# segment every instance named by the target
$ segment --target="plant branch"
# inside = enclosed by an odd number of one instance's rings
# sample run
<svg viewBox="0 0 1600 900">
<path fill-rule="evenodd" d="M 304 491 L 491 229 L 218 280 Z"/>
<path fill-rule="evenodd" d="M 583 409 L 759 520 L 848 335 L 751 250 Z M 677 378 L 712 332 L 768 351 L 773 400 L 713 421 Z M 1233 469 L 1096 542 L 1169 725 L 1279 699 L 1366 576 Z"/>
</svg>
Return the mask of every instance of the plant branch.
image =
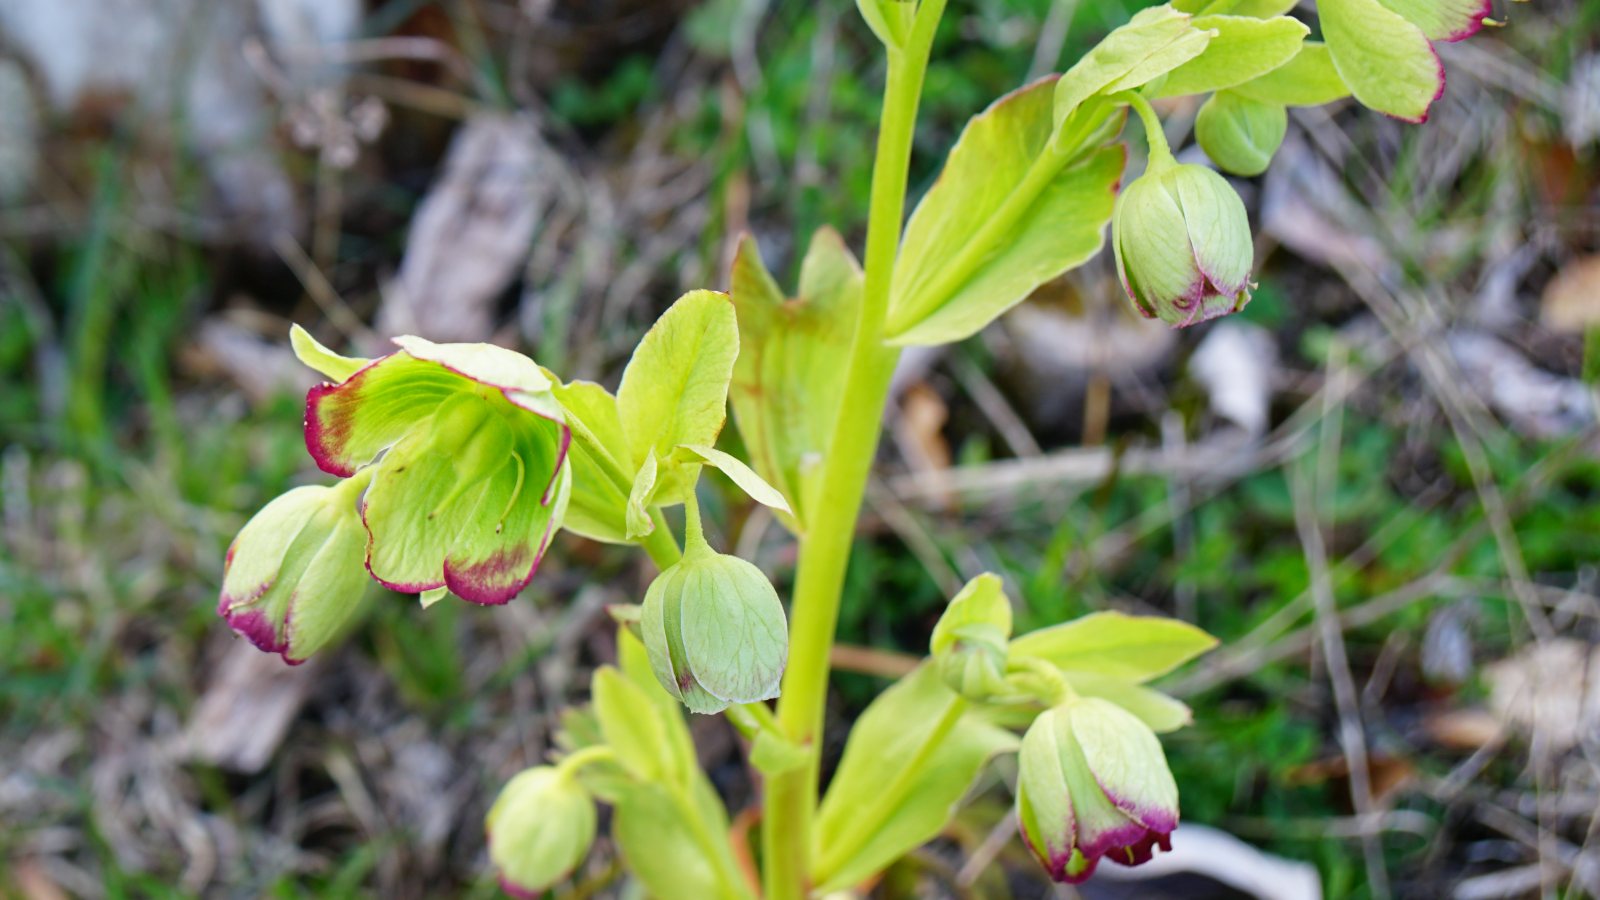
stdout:
<svg viewBox="0 0 1600 900">
<path fill-rule="evenodd" d="M 767 900 L 798 900 L 807 890 L 820 763 L 820 739 L 828 684 L 829 654 L 836 627 L 842 587 L 866 483 L 877 448 L 888 391 L 898 352 L 883 345 L 883 332 L 895 259 L 901 232 L 912 139 L 926 65 L 946 0 L 921 0 L 905 49 L 890 52 L 871 191 L 863 297 L 846 367 L 845 386 L 826 455 L 817 514 L 804 536 L 792 602 L 791 651 L 777 712 L 779 724 L 790 740 L 808 750 L 808 764 L 769 779 L 762 825 Z"/>
</svg>

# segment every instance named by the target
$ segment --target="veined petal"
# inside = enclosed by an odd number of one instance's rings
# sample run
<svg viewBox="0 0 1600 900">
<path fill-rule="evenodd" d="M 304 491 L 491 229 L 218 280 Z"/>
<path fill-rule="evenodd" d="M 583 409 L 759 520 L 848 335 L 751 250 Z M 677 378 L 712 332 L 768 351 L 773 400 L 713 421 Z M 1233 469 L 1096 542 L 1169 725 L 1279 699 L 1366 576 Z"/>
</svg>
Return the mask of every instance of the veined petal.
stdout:
<svg viewBox="0 0 1600 900">
<path fill-rule="evenodd" d="M 1062 766 L 1060 710 L 1046 710 L 1025 733 L 1020 747 L 1017 807 L 1020 830 L 1028 848 L 1056 881 L 1066 880 L 1067 869 L 1072 860 L 1076 823 L 1071 796 Z"/>
<path fill-rule="evenodd" d="M 432 417 L 406 435 L 379 464 L 362 512 L 370 538 L 367 564 L 374 577 L 397 591 L 420 592 L 445 587 L 472 603 L 504 604 L 530 581 L 566 505 L 571 483 L 565 464 L 570 431 L 545 420 L 524 416 L 503 397 L 462 394 L 440 404 Z"/>
<path fill-rule="evenodd" d="M 1456 42 L 1471 36 L 1481 30 L 1485 19 L 1493 14 L 1492 0 L 1381 0 L 1384 6 L 1418 26 L 1430 40 Z"/>
<path fill-rule="evenodd" d="M 1072 732 L 1089 772 L 1108 804 L 1141 828 L 1166 834 L 1176 827 L 1178 819 L 1178 791 L 1157 738 L 1147 725 L 1114 703 L 1096 698 L 1087 698 L 1071 706 Z M 1108 846 L 1123 847 L 1135 842 L 1120 834 Z M 1089 844 L 1092 839 L 1085 836 L 1084 843 Z"/>
<path fill-rule="evenodd" d="M 429 418 L 446 397 L 472 388 L 472 383 L 436 363 L 416 359 L 403 351 L 381 358 L 337 384 L 325 383 L 312 387 L 308 393 L 305 423 L 305 437 L 308 451 L 320 468 L 331 474 L 349 476 L 404 437 L 413 427 Z"/>
</svg>

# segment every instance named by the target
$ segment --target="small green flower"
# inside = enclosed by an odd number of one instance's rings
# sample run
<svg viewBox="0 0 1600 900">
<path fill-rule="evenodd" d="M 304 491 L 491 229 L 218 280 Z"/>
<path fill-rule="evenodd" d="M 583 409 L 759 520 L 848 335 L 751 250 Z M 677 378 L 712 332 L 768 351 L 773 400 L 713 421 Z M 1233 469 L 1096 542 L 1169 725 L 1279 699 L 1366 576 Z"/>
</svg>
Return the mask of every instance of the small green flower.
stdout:
<svg viewBox="0 0 1600 900">
<path fill-rule="evenodd" d="M 1120 281 L 1139 312 L 1147 318 L 1158 318 L 1175 327 L 1183 327 L 1239 311 L 1250 301 L 1253 244 L 1246 212 L 1239 196 L 1221 175 L 1200 165 L 1178 165 L 1164 149 L 1153 151 L 1148 170 L 1119 196 L 1113 218 L 1113 247 Z"/>
<path fill-rule="evenodd" d="M 707 714 L 719 712 L 733 704 L 756 702 L 776 697 L 787 657 L 787 626 L 779 596 L 761 570 L 747 561 L 714 552 L 692 532 L 683 559 L 660 574 L 650 585 L 643 606 L 640 627 L 652 667 L 660 685 L 693 712 Z"/>
<path fill-rule="evenodd" d="M 970 699 L 980 701 L 1008 692 L 1006 680 L 1007 646 L 1012 627 L 1011 609 L 998 576 L 986 573 L 972 580 L 953 598 L 934 629 L 930 643 L 930 651 L 941 678 L 951 689 Z"/>
<path fill-rule="evenodd" d="M 491 862 L 497 870 L 502 888 L 516 898 L 540 897 L 544 889 L 568 876 L 585 858 L 597 833 L 594 801 L 572 772 L 554 766 L 538 766 L 522 771 L 506 784 L 485 818 Z"/>
<path fill-rule="evenodd" d="M 564 515 L 571 485 L 571 467 L 566 464 L 571 434 L 549 378 L 530 358 L 487 344 L 438 344 L 406 335 L 395 339 L 400 351 L 370 362 L 335 357 L 299 331 L 294 341 L 303 361 L 338 381 L 315 386 L 308 393 L 305 432 L 308 450 L 322 469 L 344 477 L 369 466 L 376 470 L 360 511 L 368 533 L 367 566 L 374 578 L 396 591 L 420 593 L 443 588 L 479 604 L 504 604 L 530 581 Z"/>
<path fill-rule="evenodd" d="M 1156 847 L 1170 851 L 1170 834 L 1178 822 L 1178 792 L 1159 742 L 1148 726 L 1115 704 L 1098 698 L 1074 698 L 1041 714 L 1024 735 L 1020 752 L 1016 809 L 1022 834 L 1030 851 L 1057 882 L 1079 883 L 1090 877 L 1102 857 L 1129 867 L 1151 860 Z"/>
<path fill-rule="evenodd" d="M 360 609 L 370 585 L 363 563 L 367 536 L 357 512 L 357 501 L 371 476 L 365 472 L 333 486 L 307 486 L 293 489 L 273 500 L 247 522 L 227 551 L 218 611 L 233 629 L 263 651 L 281 654 L 285 661 L 296 665 L 333 640 Z"/>
</svg>

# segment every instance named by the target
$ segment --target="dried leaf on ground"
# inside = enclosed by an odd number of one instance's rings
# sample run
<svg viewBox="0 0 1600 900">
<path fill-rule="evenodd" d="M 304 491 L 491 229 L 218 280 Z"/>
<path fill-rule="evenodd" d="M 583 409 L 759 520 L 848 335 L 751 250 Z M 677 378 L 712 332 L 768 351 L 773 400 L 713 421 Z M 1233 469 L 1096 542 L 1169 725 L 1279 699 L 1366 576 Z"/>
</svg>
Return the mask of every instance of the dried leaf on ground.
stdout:
<svg viewBox="0 0 1600 900">
<path fill-rule="evenodd" d="M 1466 387 L 1475 393 L 1520 432 L 1534 438 L 1556 438 L 1582 430 L 1594 422 L 1595 412 L 1590 389 L 1577 379 L 1566 378 L 1536 367 L 1517 349 L 1496 337 L 1481 332 L 1459 331 L 1448 336 L 1448 346 L 1466 381 Z"/>
<path fill-rule="evenodd" d="M 1189 372 L 1206 391 L 1213 411 L 1220 417 L 1237 425 L 1253 436 L 1264 434 L 1268 426 L 1274 374 L 1277 366 L 1277 351 L 1271 333 L 1262 327 L 1248 322 L 1227 321 L 1213 326 L 1189 361 Z"/>
<path fill-rule="evenodd" d="M 263 653 L 243 641 L 235 639 L 207 682 L 209 686 L 198 702 L 187 729 L 187 747 L 190 757 L 230 770 L 247 773 L 258 772 L 269 762 L 309 695 L 323 666 L 321 657 L 314 657 L 302 666 L 288 666 L 275 655 Z"/>
<path fill-rule="evenodd" d="M 542 142 L 532 120 L 520 116 L 482 115 L 467 122 L 453 139 L 441 177 L 419 208 L 408 235 L 404 259 L 396 279 L 388 286 L 378 318 L 378 330 L 387 334 L 413 333 L 438 341 L 476 341 L 488 338 L 494 329 L 496 300 L 523 268 L 539 218 L 551 188 Z"/>
<path fill-rule="evenodd" d="M 1525 736 L 1541 738 L 1550 752 L 1559 754 L 1585 741 L 1600 738 L 1600 647 L 1576 639 L 1562 638 L 1526 646 L 1521 652 L 1487 666 L 1483 675 L 1490 690 L 1490 707 L 1501 720 Z"/>
<path fill-rule="evenodd" d="M 1570 332 L 1581 332 L 1589 328 L 1600 327 L 1600 255 L 1577 258 L 1564 265 L 1544 289 L 1541 307 L 1541 323 L 1552 330 Z"/>
</svg>

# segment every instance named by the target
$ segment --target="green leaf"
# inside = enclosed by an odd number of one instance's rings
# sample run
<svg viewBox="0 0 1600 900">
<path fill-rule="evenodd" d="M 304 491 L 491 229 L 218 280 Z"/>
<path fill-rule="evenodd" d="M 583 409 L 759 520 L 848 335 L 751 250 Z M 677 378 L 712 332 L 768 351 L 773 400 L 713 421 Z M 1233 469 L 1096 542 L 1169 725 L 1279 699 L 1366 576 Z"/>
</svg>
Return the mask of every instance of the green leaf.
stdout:
<svg viewBox="0 0 1600 900">
<path fill-rule="evenodd" d="M 667 741 L 659 712 L 645 691 L 616 668 L 605 666 L 596 670 L 592 680 L 592 691 L 595 713 L 606 743 L 617 754 L 623 765 L 637 780 L 648 781 L 663 777 L 666 760 L 662 753 Z"/>
<path fill-rule="evenodd" d="M 1169 733 L 1193 723 L 1192 713 L 1185 704 L 1158 691 L 1116 677 L 1082 672 L 1067 672 L 1065 677 L 1069 685 L 1082 696 L 1101 698 L 1116 704 L 1135 716 L 1157 733 Z"/>
<path fill-rule="evenodd" d="M 926 663 L 879 695 L 857 720 L 820 809 L 817 825 L 821 859 L 845 852 L 845 861 L 826 874 L 816 891 L 823 894 L 857 884 L 940 833 L 986 762 L 996 754 L 1016 750 L 1017 737 L 969 712 L 927 758 L 901 802 L 860 846 L 839 849 L 831 846 L 887 786 L 894 783 L 956 697 Z"/>
<path fill-rule="evenodd" d="M 1005 96 L 970 122 L 949 156 L 941 176 L 919 204 L 908 225 L 895 268 L 887 332 L 891 344 L 944 344 L 972 335 L 1026 297 L 1040 285 L 1091 258 L 1103 245 L 1105 226 L 1111 217 L 1125 159 L 1122 147 L 1107 147 L 1056 173 L 1012 225 L 993 237 L 991 250 L 966 272 L 954 272 L 952 263 L 1025 180 L 1030 167 L 1051 139 L 1051 81 L 1046 79 Z"/>
<path fill-rule="evenodd" d="M 1383 5 L 1419 27 L 1429 39 L 1439 41 L 1459 41 L 1479 31 L 1492 8 L 1488 0 L 1381 0 Z"/>
<path fill-rule="evenodd" d="M 1234 93 L 1261 102 L 1290 106 L 1312 106 L 1323 105 L 1350 95 L 1350 91 L 1334 66 L 1331 53 L 1325 43 L 1307 41 L 1290 61 L 1269 73 L 1235 87 Z"/>
<path fill-rule="evenodd" d="M 807 489 L 827 450 L 844 382 L 844 367 L 838 363 L 848 353 L 862 293 L 862 271 L 836 231 L 824 227 L 814 235 L 802 264 L 798 298 L 787 300 L 762 263 L 756 243 L 747 236 L 741 240 L 733 267 L 732 294 L 737 313 L 741 349 L 735 365 L 731 397 L 734 413 L 754 470 L 786 497 L 794 516 L 779 516 L 791 530 L 803 530 Z"/>
<path fill-rule="evenodd" d="M 1119 612 L 1110 611 L 1091 614 L 1072 621 L 1023 635 L 1012 641 L 1009 651 L 1015 656 L 1035 657 L 1051 663 L 1065 671 L 1094 673 L 1141 683 L 1165 674 L 1215 646 L 1217 640 L 1191 624 L 1169 618 L 1130 616 Z"/>
<path fill-rule="evenodd" d="M 341 382 L 371 363 L 370 359 L 341 356 L 328 349 L 298 324 L 292 324 L 290 332 L 291 347 L 297 358 L 304 364 L 335 382 Z"/>
<path fill-rule="evenodd" d="M 901 48 L 909 35 L 914 16 L 916 4 L 913 0 L 857 0 L 857 8 L 869 27 L 884 45 L 891 48 Z"/>
<path fill-rule="evenodd" d="M 626 862 L 628 871 L 640 881 L 651 896 L 659 898 L 711 898 L 727 896 L 717 877 L 717 868 L 695 836 L 696 828 L 668 786 L 641 782 L 624 791 L 615 803 L 612 832 Z M 719 801 L 707 785 L 694 791 L 694 814 L 701 818 L 700 831 L 715 837 L 722 853 L 732 854 L 726 842 L 727 824 Z"/>
<path fill-rule="evenodd" d="M 640 688 L 653 706 L 665 740 L 659 751 L 663 759 L 663 769 L 668 780 L 686 785 L 705 777 L 698 763 L 693 743 L 686 724 L 681 704 L 660 687 L 653 672 L 646 649 L 637 635 L 626 629 L 619 629 L 617 639 L 619 667 L 633 685 Z"/>
<path fill-rule="evenodd" d="M 568 457 L 573 470 L 573 489 L 563 527 L 590 539 L 613 543 L 628 542 L 626 520 L 630 487 L 635 472 L 614 397 L 597 383 L 576 381 L 569 384 L 555 386 L 553 393 L 564 410 L 573 438 Z"/>
<path fill-rule="evenodd" d="M 792 512 L 788 502 L 781 493 L 741 460 L 725 452 L 707 446 L 680 445 L 680 449 L 685 450 L 723 472 L 751 498 L 764 505 L 786 513 Z"/>
<path fill-rule="evenodd" d="M 1338 73 L 1361 103 L 1380 112 L 1417 124 L 1426 120 L 1430 106 L 1444 90 L 1444 69 L 1424 31 L 1375 0 L 1322 0 L 1318 7 L 1323 33 Z"/>
<path fill-rule="evenodd" d="M 1128 23 L 1112 32 L 1062 76 L 1055 85 L 1054 122 L 1064 122 L 1083 102 L 1096 95 L 1136 89 L 1200 55 L 1211 38 L 1210 32 L 1193 28 L 1190 15 L 1164 5 L 1140 10 Z"/>
<path fill-rule="evenodd" d="M 1265 171 L 1284 138 L 1287 128 L 1287 111 L 1283 105 L 1254 100 L 1231 91 L 1219 91 L 1200 108 L 1195 125 L 1196 139 L 1208 156 L 1223 170 L 1237 175 L 1250 176 L 1258 175 Z"/>
<path fill-rule="evenodd" d="M 629 495 L 625 515 L 625 535 L 628 540 L 635 540 L 651 533 L 654 528 L 654 523 L 650 515 L 650 510 L 657 492 L 657 481 L 658 465 L 656 457 L 653 453 L 646 457 L 636 476 Z"/>
<path fill-rule="evenodd" d="M 693 291 L 678 299 L 644 336 L 626 367 L 617 396 L 619 417 L 636 470 L 653 454 L 665 461 L 678 444 L 713 446 L 725 420 L 729 384 L 739 348 L 739 335 L 733 306 L 727 295 L 710 291 Z M 691 473 L 668 466 L 659 476 L 655 501 L 664 504 L 679 502 L 692 484 Z"/>
<path fill-rule="evenodd" d="M 1154 92 L 1154 96 L 1161 97 L 1206 93 L 1234 86 L 1273 71 L 1286 63 L 1298 53 L 1310 28 L 1295 19 L 1284 17 L 1261 19 L 1245 16 L 1214 16 L 1196 17 L 1194 27 L 1217 32 L 1201 54 L 1171 71 Z"/>
</svg>

